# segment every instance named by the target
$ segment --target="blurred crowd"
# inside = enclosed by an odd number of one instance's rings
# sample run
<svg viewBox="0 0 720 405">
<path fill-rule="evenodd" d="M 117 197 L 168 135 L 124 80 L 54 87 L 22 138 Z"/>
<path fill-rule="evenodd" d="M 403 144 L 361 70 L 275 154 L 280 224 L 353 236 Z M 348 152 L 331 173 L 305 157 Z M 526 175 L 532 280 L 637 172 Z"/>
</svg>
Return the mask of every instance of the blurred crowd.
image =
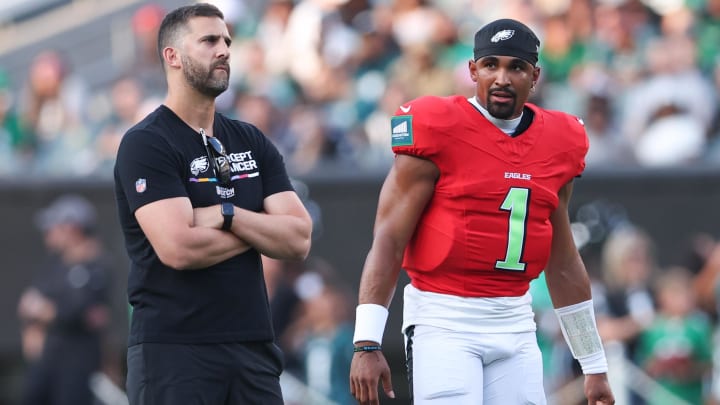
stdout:
<svg viewBox="0 0 720 405">
<path fill-rule="evenodd" d="M 474 32 L 483 24 L 498 17 L 516 18 L 530 25 L 541 37 L 541 82 L 531 101 L 547 108 L 563 110 L 580 116 L 585 121 L 591 144 L 587 167 L 663 167 L 720 162 L 720 53 L 720 0 L 465 0 L 459 1 L 437 0 L 214 0 L 225 14 L 233 34 L 231 88 L 218 99 L 218 110 L 256 125 L 280 147 L 293 174 L 300 175 L 339 166 L 356 171 L 386 170 L 393 158 L 388 146 L 389 116 L 405 101 L 423 95 L 474 94 L 467 70 Z M 134 46 L 134 59 L 104 87 L 94 89 L 67 64 L 66 56 L 50 48 L 38 54 L 28 68 L 24 83 L 12 83 L 0 72 L 0 176 L 20 173 L 41 176 L 110 176 L 118 143 L 125 130 L 164 100 L 164 78 L 156 50 L 156 32 L 166 10 L 148 1 L 134 10 L 128 42 Z"/>
</svg>

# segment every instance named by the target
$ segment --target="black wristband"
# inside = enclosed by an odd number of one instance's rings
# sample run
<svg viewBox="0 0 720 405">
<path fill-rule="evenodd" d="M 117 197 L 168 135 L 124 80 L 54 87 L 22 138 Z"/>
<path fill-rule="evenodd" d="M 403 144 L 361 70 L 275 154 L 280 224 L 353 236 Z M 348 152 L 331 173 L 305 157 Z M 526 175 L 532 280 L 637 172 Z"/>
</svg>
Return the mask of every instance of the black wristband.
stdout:
<svg viewBox="0 0 720 405">
<path fill-rule="evenodd" d="M 379 345 L 369 345 L 367 346 L 358 346 L 354 347 L 353 352 L 357 353 L 358 352 L 364 352 L 379 351 L 383 348 Z"/>
</svg>

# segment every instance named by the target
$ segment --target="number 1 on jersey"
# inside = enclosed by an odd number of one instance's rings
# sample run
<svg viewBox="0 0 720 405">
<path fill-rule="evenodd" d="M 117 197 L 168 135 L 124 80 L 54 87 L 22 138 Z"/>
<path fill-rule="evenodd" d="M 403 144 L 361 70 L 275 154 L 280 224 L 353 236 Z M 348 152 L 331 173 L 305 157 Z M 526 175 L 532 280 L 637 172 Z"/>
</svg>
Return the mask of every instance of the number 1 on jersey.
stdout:
<svg viewBox="0 0 720 405">
<path fill-rule="evenodd" d="M 496 261 L 495 265 L 496 269 L 514 271 L 524 271 L 526 264 L 520 261 L 524 248 L 526 225 L 530 190 L 526 188 L 511 187 L 508 192 L 500 208 L 502 211 L 509 211 L 508 239 L 507 246 L 506 255 L 504 259 Z"/>
</svg>

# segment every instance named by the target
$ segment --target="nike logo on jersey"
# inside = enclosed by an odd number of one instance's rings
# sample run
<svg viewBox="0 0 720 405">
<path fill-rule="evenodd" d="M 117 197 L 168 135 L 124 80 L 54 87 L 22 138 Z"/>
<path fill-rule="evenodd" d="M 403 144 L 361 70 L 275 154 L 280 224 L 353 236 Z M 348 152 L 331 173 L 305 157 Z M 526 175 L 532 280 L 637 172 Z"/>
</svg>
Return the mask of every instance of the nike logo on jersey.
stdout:
<svg viewBox="0 0 720 405">
<path fill-rule="evenodd" d="M 507 179 L 516 179 L 527 180 L 531 180 L 531 176 L 530 174 L 522 173 L 509 172 L 505 172 L 504 174 L 504 178 Z"/>
<path fill-rule="evenodd" d="M 400 110 L 404 113 L 408 113 L 411 109 L 412 106 L 406 106 L 408 107 L 402 106 L 400 106 Z"/>
</svg>

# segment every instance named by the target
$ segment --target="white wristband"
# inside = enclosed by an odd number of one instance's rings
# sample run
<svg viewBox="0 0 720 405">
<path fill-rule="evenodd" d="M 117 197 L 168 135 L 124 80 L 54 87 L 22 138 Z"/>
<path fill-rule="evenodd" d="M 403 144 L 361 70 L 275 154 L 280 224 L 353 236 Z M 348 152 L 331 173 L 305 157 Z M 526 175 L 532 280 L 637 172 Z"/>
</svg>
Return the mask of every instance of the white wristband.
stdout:
<svg viewBox="0 0 720 405">
<path fill-rule="evenodd" d="M 607 363 L 604 351 L 596 324 L 592 300 L 588 300 L 583 302 L 555 309 L 556 314 L 559 320 L 562 333 L 569 347 L 574 358 L 577 359 L 581 366 L 584 374 L 594 374 L 607 372 Z"/>
<path fill-rule="evenodd" d="M 356 309 L 356 318 L 354 335 L 353 339 L 353 343 L 360 341 L 369 341 L 381 344 L 388 315 L 388 309 L 382 305 L 374 304 L 359 304 Z"/>
<path fill-rule="evenodd" d="M 599 374 L 608 372 L 608 366 L 604 350 L 589 356 L 577 359 L 581 367 L 582 371 L 584 375 L 591 374 Z"/>
</svg>

